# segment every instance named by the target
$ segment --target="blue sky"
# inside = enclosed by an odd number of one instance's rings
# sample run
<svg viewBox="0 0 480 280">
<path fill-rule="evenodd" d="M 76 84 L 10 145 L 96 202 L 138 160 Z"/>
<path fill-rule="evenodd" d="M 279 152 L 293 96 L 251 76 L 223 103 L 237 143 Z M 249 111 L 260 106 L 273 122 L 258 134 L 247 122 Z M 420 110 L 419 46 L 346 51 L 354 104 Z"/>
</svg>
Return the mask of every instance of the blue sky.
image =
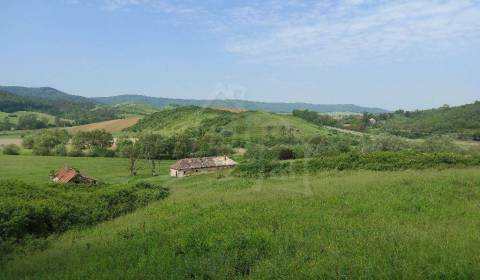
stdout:
<svg viewBox="0 0 480 280">
<path fill-rule="evenodd" d="M 136 94 L 181 98 L 235 98 L 265 101 L 295 101 L 326 104 L 347 103 L 391 109 L 416 109 L 436 107 L 445 104 L 456 105 L 480 100 L 480 0 L 340 0 L 306 1 L 300 0 L 230 1 L 208 0 L 201 1 L 183 0 L 4 0 L 0 2 L 0 85 L 51 86 L 70 93 L 88 96 L 107 96 L 121 94 Z"/>
</svg>

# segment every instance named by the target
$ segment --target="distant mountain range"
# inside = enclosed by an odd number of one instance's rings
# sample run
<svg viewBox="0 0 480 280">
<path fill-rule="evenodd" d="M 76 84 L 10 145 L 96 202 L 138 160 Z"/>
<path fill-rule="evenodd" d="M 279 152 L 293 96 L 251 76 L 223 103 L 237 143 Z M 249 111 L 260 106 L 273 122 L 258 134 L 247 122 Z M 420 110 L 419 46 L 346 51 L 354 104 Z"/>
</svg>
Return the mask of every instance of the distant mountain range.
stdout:
<svg viewBox="0 0 480 280">
<path fill-rule="evenodd" d="M 76 105 L 82 105 L 89 109 L 97 105 L 139 104 L 157 107 L 163 107 L 171 105 L 178 105 L 180 106 L 193 105 L 204 107 L 213 107 L 236 108 L 246 110 L 251 110 L 272 112 L 279 113 L 287 113 L 297 109 L 305 109 L 318 112 L 349 112 L 360 113 L 364 112 L 375 113 L 389 112 L 386 109 L 363 107 L 351 104 L 334 104 L 330 105 L 326 104 L 294 103 L 266 102 L 261 102 L 233 99 L 202 100 L 190 99 L 179 99 L 158 97 L 154 97 L 139 95 L 122 95 L 107 97 L 102 97 L 90 98 L 69 94 L 50 87 L 40 87 L 0 86 L 0 92 L 6 92 L 20 97 L 27 98 L 32 102 L 32 98 L 38 98 L 41 102 L 59 106 L 75 104 Z"/>
<path fill-rule="evenodd" d="M 99 103 L 110 105 L 123 104 L 140 104 L 158 107 L 162 107 L 170 105 L 179 105 L 183 106 L 192 105 L 204 107 L 213 107 L 236 108 L 240 109 L 271 112 L 278 113 L 286 113 L 291 112 L 295 109 L 305 109 L 318 112 L 349 112 L 360 113 L 364 112 L 375 113 L 389 112 L 386 109 L 363 107 L 351 104 L 334 104 L 330 105 L 326 104 L 294 103 L 266 102 L 260 102 L 244 100 L 232 99 L 199 100 L 193 99 L 177 99 L 157 97 L 152 97 L 140 95 L 119 95 L 117 96 L 92 98 Z"/>
</svg>

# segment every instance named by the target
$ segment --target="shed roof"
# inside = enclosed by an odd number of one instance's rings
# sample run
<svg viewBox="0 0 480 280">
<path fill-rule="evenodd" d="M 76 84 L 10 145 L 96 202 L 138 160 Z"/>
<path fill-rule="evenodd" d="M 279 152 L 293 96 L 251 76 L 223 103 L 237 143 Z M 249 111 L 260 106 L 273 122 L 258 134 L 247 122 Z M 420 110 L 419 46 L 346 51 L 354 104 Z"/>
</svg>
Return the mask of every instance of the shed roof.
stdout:
<svg viewBox="0 0 480 280">
<path fill-rule="evenodd" d="M 188 158 L 179 160 L 172 165 L 171 164 L 171 169 L 181 170 L 190 169 L 196 169 L 214 167 L 235 166 L 236 162 L 226 156 L 218 156 L 216 157 L 210 157 L 192 158 Z"/>
<path fill-rule="evenodd" d="M 66 166 L 64 168 L 56 172 L 53 181 L 57 183 L 68 183 L 78 176 L 80 176 L 83 178 L 94 181 L 96 180 L 93 178 L 81 175 L 79 171 L 73 168 Z"/>
<path fill-rule="evenodd" d="M 64 168 L 56 172 L 55 175 L 54 181 L 58 183 L 67 183 L 74 178 L 79 174 L 80 174 L 78 171 L 73 168 L 66 166 Z"/>
</svg>

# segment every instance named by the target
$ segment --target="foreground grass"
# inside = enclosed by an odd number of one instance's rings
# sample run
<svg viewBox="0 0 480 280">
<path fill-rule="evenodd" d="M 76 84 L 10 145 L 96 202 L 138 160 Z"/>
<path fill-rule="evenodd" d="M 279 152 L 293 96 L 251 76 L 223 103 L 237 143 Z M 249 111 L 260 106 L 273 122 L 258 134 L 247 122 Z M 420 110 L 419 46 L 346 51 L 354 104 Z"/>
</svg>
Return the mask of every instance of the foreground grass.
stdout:
<svg viewBox="0 0 480 280">
<path fill-rule="evenodd" d="M 179 179 L 155 178 L 171 188 L 173 194 L 161 203 L 154 203 L 133 213 L 82 231 L 70 231 L 57 238 L 52 238 L 50 248 L 27 255 L 19 255 L 1 270 L 0 278 L 11 279 L 121 279 L 238 278 L 277 279 L 360 278 L 409 279 L 416 278 L 471 279 L 480 274 L 480 234 L 480 168 L 391 172 L 356 171 L 323 173 L 313 176 L 272 178 L 264 180 L 248 180 L 213 174 Z M 100 173 L 119 172 L 119 159 L 87 159 Z M 105 175 L 106 180 L 120 180 L 114 175 Z M 1 166 L 0 176 L 6 173 Z"/>
</svg>

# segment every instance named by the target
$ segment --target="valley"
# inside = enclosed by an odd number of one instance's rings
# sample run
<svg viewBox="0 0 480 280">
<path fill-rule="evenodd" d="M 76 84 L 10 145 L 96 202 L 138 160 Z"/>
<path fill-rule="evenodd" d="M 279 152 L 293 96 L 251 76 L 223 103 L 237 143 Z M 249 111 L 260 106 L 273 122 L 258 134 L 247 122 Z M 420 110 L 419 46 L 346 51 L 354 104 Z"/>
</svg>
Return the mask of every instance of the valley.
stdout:
<svg viewBox="0 0 480 280">
<path fill-rule="evenodd" d="M 0 132 L 0 279 L 69 279 L 74 278 L 121 279 L 198 278 L 206 279 L 325 278 L 396 278 L 399 274 L 406 278 L 471 278 L 478 274 L 478 200 L 480 196 L 480 146 L 473 134 L 461 134 L 467 126 L 472 133 L 477 125 L 456 126 L 458 130 L 433 130 L 420 137 L 401 135 L 390 129 L 400 113 L 313 112 L 299 108 L 290 113 L 220 107 L 166 105 L 162 108 L 133 104 L 93 105 L 88 112 L 110 112 L 103 116 L 84 119 L 85 124 L 59 123 L 67 114 L 60 111 L 1 112 L 5 129 Z M 178 159 L 214 157 L 232 157 L 235 168 L 179 178 L 171 175 L 170 168 Z M 52 176 L 65 167 L 83 175 L 94 184 L 56 184 Z M 19 129 L 13 115 L 28 116 L 27 120 L 46 120 L 43 128 Z M 476 104 L 450 109 L 469 122 L 477 122 Z M 438 114 L 425 111 L 425 122 Z M 22 98 L 31 98 L 30 94 L 22 93 Z"/>
</svg>

